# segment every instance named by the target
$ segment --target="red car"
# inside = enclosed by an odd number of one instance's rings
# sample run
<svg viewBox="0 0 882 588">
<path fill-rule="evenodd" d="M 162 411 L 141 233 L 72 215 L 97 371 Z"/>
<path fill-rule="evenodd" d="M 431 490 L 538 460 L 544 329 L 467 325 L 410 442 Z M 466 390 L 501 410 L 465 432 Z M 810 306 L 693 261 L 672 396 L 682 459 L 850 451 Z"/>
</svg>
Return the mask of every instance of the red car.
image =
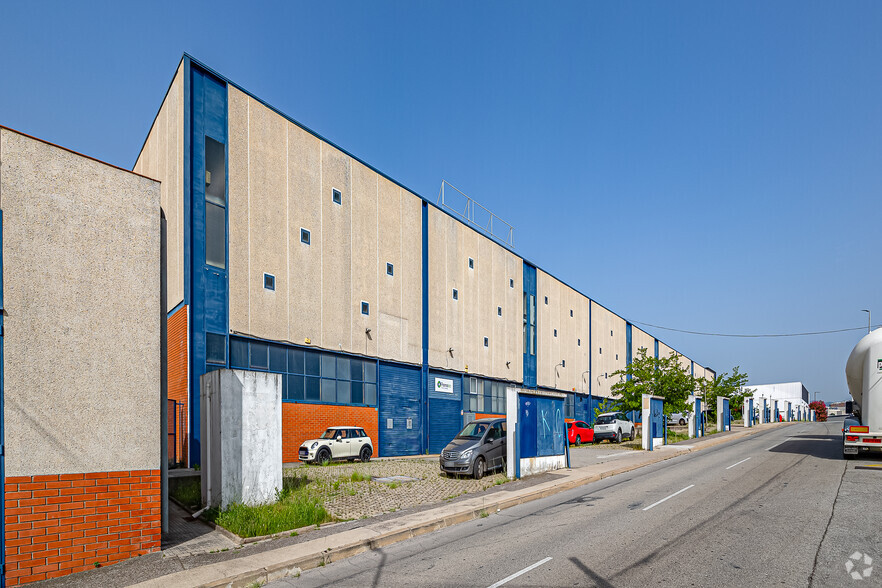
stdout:
<svg viewBox="0 0 882 588">
<path fill-rule="evenodd" d="M 580 445 L 582 443 L 592 443 L 594 439 L 594 433 L 593 428 L 583 421 L 573 421 L 567 422 L 568 436 L 568 440 L 570 444 Z"/>
</svg>

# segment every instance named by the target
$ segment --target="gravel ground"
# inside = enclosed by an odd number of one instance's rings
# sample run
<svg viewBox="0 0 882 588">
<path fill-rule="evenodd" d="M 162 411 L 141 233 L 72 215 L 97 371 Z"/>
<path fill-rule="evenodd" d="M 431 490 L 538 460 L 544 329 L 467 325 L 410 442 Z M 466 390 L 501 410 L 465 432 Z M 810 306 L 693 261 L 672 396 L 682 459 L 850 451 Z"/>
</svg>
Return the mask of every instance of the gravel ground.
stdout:
<svg viewBox="0 0 882 588">
<path fill-rule="evenodd" d="M 444 502 L 463 495 L 482 491 L 509 482 L 504 473 L 490 474 L 480 480 L 447 477 L 441 474 L 437 459 L 423 459 L 383 460 L 364 463 L 346 463 L 323 466 L 301 466 L 284 470 L 284 476 L 306 476 L 309 482 L 309 489 L 321 497 L 329 514 L 337 520 L 347 520 L 367 518 L 420 505 Z M 351 481 L 354 473 L 363 476 L 370 476 L 371 480 Z M 413 480 L 394 479 L 390 481 L 378 481 L 377 478 L 391 478 L 395 475 Z"/>
</svg>

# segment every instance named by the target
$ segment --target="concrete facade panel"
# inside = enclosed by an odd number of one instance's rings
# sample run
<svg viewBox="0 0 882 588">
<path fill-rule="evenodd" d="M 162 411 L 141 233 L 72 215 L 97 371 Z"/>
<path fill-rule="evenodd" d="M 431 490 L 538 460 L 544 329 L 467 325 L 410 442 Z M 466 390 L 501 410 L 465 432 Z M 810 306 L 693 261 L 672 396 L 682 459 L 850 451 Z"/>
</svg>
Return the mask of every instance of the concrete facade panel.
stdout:
<svg viewBox="0 0 882 588">
<path fill-rule="evenodd" d="M 5 129 L 0 129 L 0 205 L 4 211 L 3 256 L 5 319 L 4 349 L 6 474 L 10 476 L 158 469 L 160 458 L 160 184 Z"/>
<path fill-rule="evenodd" d="M 170 310 L 183 301 L 184 297 L 184 159 L 184 82 L 183 65 L 180 65 L 134 166 L 132 171 L 161 181 L 161 206 L 167 217 L 167 306 Z"/>
<path fill-rule="evenodd" d="M 351 214 L 352 200 L 351 171 L 351 159 L 338 149 L 323 143 L 321 147 L 322 185 L 321 199 L 322 221 L 321 259 L 322 267 L 322 302 L 321 309 L 322 323 L 321 346 L 328 349 L 351 350 L 351 336 L 352 256 Z M 340 190 L 343 204 L 335 204 L 332 200 L 332 189 Z"/>
<path fill-rule="evenodd" d="M 640 348 L 645 348 L 647 357 L 654 357 L 655 347 L 655 338 L 637 327 L 632 325 L 632 357 L 635 358 L 638 356 L 638 352 Z"/>
<path fill-rule="evenodd" d="M 250 155 L 249 134 L 250 106 L 254 100 L 234 87 L 228 84 L 228 173 L 227 196 L 229 255 L 228 281 L 229 295 L 229 327 L 232 332 L 248 332 L 250 323 L 249 284 L 249 251 L 250 201 L 249 159 Z"/>
<path fill-rule="evenodd" d="M 595 396 L 604 397 L 611 397 L 611 387 L 618 379 L 613 373 L 626 367 L 626 323 L 623 319 L 600 305 L 592 301 L 592 323 L 591 327 L 592 335 L 592 391 Z"/>
<path fill-rule="evenodd" d="M 381 265 L 379 257 L 379 221 L 378 206 L 379 176 L 367 167 L 350 159 L 352 184 L 351 207 L 351 295 L 349 315 L 351 319 L 350 326 L 350 348 L 361 354 L 376 357 L 378 349 L 377 340 L 380 334 L 378 327 Z M 400 228 L 391 222 L 384 220 L 384 228 L 388 228 L 391 233 L 400 234 Z M 362 312 L 362 302 L 368 302 L 368 315 Z M 385 276 L 385 264 L 383 264 L 382 276 Z"/>
<path fill-rule="evenodd" d="M 573 289 L 541 270 L 537 270 L 537 321 L 538 337 L 537 360 L 537 382 L 540 387 L 554 388 L 567 391 L 587 392 L 588 387 L 589 353 L 589 299 Z"/>
</svg>

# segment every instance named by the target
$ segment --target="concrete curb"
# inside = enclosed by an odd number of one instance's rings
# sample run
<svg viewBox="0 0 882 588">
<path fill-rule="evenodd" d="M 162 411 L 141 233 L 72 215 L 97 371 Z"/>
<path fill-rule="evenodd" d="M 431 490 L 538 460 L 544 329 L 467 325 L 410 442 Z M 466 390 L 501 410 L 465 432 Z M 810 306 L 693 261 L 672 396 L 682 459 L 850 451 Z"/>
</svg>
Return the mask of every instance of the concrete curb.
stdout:
<svg viewBox="0 0 882 588">
<path fill-rule="evenodd" d="M 451 504 L 285 547 L 171 574 L 136 584 L 140 588 L 190 587 L 199 586 L 210 588 L 244 588 L 255 583 L 264 583 L 285 577 L 299 575 L 300 571 L 321 566 L 437 530 L 479 518 L 485 513 L 504 510 L 522 504 L 676 457 L 746 437 L 774 427 L 796 423 L 770 423 L 770 428 L 758 426 L 714 438 L 707 438 L 694 442 L 694 446 L 671 450 L 633 453 L 643 459 L 594 473 L 585 470 L 602 468 L 605 464 L 564 471 L 564 479 L 546 482 L 526 489 L 509 492 L 503 490 L 488 497 L 476 497 Z"/>
</svg>

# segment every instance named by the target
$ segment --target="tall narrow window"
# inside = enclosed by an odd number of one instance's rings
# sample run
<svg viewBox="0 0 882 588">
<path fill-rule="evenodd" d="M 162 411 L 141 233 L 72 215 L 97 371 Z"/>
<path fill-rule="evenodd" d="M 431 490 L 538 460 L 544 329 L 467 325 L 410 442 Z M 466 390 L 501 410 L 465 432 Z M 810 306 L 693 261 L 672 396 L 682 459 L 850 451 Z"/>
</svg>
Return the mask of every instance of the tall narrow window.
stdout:
<svg viewBox="0 0 882 588">
<path fill-rule="evenodd" d="M 205 210 L 206 214 L 205 225 L 205 246 L 206 264 L 223 269 L 225 268 L 226 256 L 226 191 L 225 187 L 226 173 L 224 144 L 205 136 Z"/>
<path fill-rule="evenodd" d="M 339 205 L 342 204 L 342 195 L 340 191 L 336 189 L 332 189 L 332 198 L 333 202 Z"/>
</svg>

